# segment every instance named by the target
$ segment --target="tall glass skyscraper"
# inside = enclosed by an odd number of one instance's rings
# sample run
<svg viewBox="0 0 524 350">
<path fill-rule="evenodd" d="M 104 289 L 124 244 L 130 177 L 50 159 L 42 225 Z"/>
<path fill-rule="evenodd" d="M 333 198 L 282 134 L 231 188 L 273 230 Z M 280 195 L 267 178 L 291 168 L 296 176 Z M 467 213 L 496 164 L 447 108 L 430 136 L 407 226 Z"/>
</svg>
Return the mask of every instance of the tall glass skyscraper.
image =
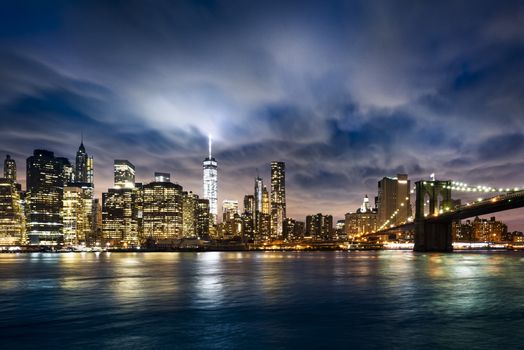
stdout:
<svg viewBox="0 0 524 350">
<path fill-rule="evenodd" d="M 272 227 L 272 233 L 276 238 L 280 238 L 283 233 L 283 224 L 286 217 L 286 206 L 285 183 L 285 162 L 272 161 L 271 164 L 271 205 Z"/>
<path fill-rule="evenodd" d="M 81 139 L 81 143 L 76 154 L 75 161 L 73 181 L 68 186 L 64 188 L 64 198 L 68 197 L 68 201 L 64 200 L 64 215 L 68 214 L 73 217 L 70 225 L 68 225 L 64 216 L 64 240 L 67 242 L 91 242 L 95 240 L 96 232 L 94 194 L 94 180 L 93 157 L 89 157 Z M 77 212 L 76 216 L 71 214 Z"/>
<path fill-rule="evenodd" d="M 218 198 L 218 178 L 217 171 L 218 165 L 216 159 L 212 157 L 212 147 L 211 138 L 209 138 L 209 153 L 208 157 L 204 159 L 203 164 L 203 198 L 209 200 L 209 209 L 212 219 L 212 223 L 216 224 L 217 220 L 218 210 L 218 204 L 217 206 Z"/>
<path fill-rule="evenodd" d="M 54 156 L 54 153 L 44 150 L 35 150 L 33 156 L 27 158 L 27 169 L 26 173 L 27 189 L 27 196 L 26 198 L 28 207 L 27 228 L 29 238 L 31 244 L 51 245 L 61 243 L 63 239 L 63 225 L 61 216 L 64 180 L 64 163 Z"/>
<path fill-rule="evenodd" d="M 248 213 L 253 214 L 255 210 L 255 200 L 253 195 L 245 195 L 244 198 L 244 212 Z"/>
<path fill-rule="evenodd" d="M 263 194 L 263 180 L 258 175 L 255 179 L 254 195 L 255 199 L 255 213 L 259 212 L 260 213 L 262 212 Z"/>
<path fill-rule="evenodd" d="M 267 214 L 269 215 L 271 213 L 270 208 L 270 198 L 269 193 L 266 187 L 264 185 L 262 193 L 262 212 L 263 214 Z"/>
<path fill-rule="evenodd" d="M 82 183 L 91 184 L 91 187 L 93 187 L 94 180 L 93 177 L 93 157 L 89 157 L 86 152 L 85 148 L 82 141 L 76 154 L 75 165 L 74 178 L 74 182 L 78 183 Z"/>
</svg>

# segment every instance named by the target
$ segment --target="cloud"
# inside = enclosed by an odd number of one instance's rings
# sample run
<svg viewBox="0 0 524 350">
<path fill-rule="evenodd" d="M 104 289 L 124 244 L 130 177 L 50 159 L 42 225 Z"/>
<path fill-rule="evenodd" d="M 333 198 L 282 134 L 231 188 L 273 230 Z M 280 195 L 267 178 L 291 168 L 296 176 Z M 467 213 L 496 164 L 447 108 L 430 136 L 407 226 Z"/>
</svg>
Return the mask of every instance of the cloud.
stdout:
<svg viewBox="0 0 524 350">
<path fill-rule="evenodd" d="M 524 94 L 522 32 L 523 5 L 516 1 L 497 3 L 492 1 L 415 3 L 408 1 L 326 1 L 281 2 L 205 1 L 198 2 L 158 1 L 146 5 L 140 1 L 113 2 L 93 1 L 73 4 L 53 2 L 0 5 L 0 156 L 8 152 L 15 156 L 21 170 L 25 159 L 36 148 L 48 148 L 72 159 L 83 131 L 88 152 L 95 157 L 97 194 L 112 185 L 112 160 L 125 157 L 137 166 L 139 180 L 148 181 L 155 170 L 168 171 L 186 188 L 199 193 L 201 186 L 201 161 L 207 152 L 207 134 L 213 134 L 215 155 L 219 162 L 219 199 L 239 199 L 253 191 L 253 180 L 257 168 L 268 184 L 270 160 L 283 160 L 287 166 L 289 214 L 298 218 L 320 211 L 340 216 L 358 207 L 364 194 L 374 197 L 378 179 L 406 171 L 415 180 L 434 172 L 441 178 L 509 184 L 524 168 L 518 160 L 522 153 Z"/>
<path fill-rule="evenodd" d="M 501 159 L 511 158 L 513 159 L 517 156 L 521 155 L 522 151 L 524 148 L 524 134 L 519 134 L 511 133 L 509 134 L 499 135 L 491 137 L 483 141 L 479 146 L 478 151 L 480 160 Z"/>
</svg>

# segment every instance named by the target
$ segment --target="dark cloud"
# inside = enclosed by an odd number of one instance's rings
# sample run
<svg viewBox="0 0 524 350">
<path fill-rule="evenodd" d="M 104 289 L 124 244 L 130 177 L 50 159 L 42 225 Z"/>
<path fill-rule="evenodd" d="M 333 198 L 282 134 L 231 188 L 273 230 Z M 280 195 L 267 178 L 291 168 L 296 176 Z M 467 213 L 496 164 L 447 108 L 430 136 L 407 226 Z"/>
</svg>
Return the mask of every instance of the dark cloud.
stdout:
<svg viewBox="0 0 524 350">
<path fill-rule="evenodd" d="M 24 159 L 36 148 L 48 148 L 72 159 L 83 131 L 87 151 L 95 156 L 97 194 L 112 184 L 112 160 L 126 157 L 137 166 L 139 180 L 148 181 L 155 170 L 170 171 L 177 182 L 198 193 L 201 187 L 201 161 L 207 152 L 207 134 L 212 134 L 215 140 L 214 153 L 220 165 L 219 199 L 241 199 L 245 193 L 252 193 L 256 169 L 269 182 L 269 161 L 282 160 L 287 163 L 289 211 L 294 217 L 321 211 L 339 216 L 358 207 L 364 193 L 374 197 L 378 179 L 406 172 L 415 180 L 435 172 L 438 177 L 508 186 L 524 171 L 521 161 L 524 130 L 524 30 L 524 5 L 517 1 L 450 1 L 414 3 L 410 1 L 300 1 L 259 2 L 247 1 L 157 1 L 146 3 L 142 1 L 32 2 L 7 1 L 0 4 L 0 154 L 13 153 L 23 170 Z"/>
<path fill-rule="evenodd" d="M 506 134 L 490 137 L 480 143 L 478 148 L 479 160 L 503 159 L 512 158 L 514 159 L 516 155 L 522 155 L 522 151 L 524 148 L 524 135 L 522 134 L 510 133 L 512 134 Z"/>
</svg>

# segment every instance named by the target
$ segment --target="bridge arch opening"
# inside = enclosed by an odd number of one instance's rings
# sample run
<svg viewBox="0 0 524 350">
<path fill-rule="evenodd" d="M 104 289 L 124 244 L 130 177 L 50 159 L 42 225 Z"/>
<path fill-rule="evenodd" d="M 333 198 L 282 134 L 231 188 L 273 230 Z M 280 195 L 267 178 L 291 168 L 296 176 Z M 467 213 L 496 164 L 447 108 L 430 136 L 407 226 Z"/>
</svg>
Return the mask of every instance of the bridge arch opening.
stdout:
<svg viewBox="0 0 524 350">
<path fill-rule="evenodd" d="M 424 210 L 423 215 L 424 213 L 424 217 L 431 215 L 430 208 L 431 204 L 430 202 L 431 198 L 429 194 L 430 193 L 425 192 L 424 195 L 423 199 L 424 207 L 423 205 Z"/>
<path fill-rule="evenodd" d="M 442 194 L 443 193 L 438 193 L 437 197 L 437 201 L 436 204 L 437 204 L 435 208 L 436 213 L 434 214 L 439 214 L 444 212 L 444 198 Z"/>
</svg>

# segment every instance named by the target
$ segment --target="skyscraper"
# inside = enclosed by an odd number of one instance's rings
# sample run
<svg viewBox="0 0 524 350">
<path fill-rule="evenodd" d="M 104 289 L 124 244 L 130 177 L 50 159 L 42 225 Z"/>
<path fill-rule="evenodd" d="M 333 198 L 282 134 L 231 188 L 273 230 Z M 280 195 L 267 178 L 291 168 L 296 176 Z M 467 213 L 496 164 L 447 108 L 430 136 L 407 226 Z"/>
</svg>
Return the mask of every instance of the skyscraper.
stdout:
<svg viewBox="0 0 524 350">
<path fill-rule="evenodd" d="M 238 213 L 238 201 L 234 200 L 224 200 L 222 205 L 223 211 L 223 222 L 226 222 L 233 219 L 236 213 L 237 215 Z"/>
<path fill-rule="evenodd" d="M 271 164 L 271 205 L 272 227 L 272 235 L 276 238 L 281 238 L 283 233 L 283 223 L 286 216 L 286 206 L 285 183 L 285 163 L 274 161 Z"/>
<path fill-rule="evenodd" d="M 197 225 L 199 206 L 198 207 L 199 196 L 190 191 L 184 191 L 182 199 L 184 204 L 182 205 L 183 211 L 183 215 L 182 219 L 183 225 L 183 237 L 187 238 L 191 238 L 198 237 L 197 230 Z"/>
<path fill-rule="evenodd" d="M 253 216 L 255 236 L 256 239 L 260 239 L 261 235 L 262 227 L 262 219 L 261 221 L 263 202 L 263 180 L 258 175 L 255 179 L 254 190 L 254 211 Z"/>
<path fill-rule="evenodd" d="M 218 208 L 217 204 L 218 200 L 218 194 L 217 196 L 218 186 L 218 178 L 217 171 L 218 165 L 216 159 L 212 157 L 212 148 L 211 137 L 209 137 L 209 152 L 208 157 L 204 159 L 203 164 L 203 198 L 209 200 L 209 211 L 211 215 L 212 224 L 216 224 L 217 220 Z"/>
<path fill-rule="evenodd" d="M 198 204 L 197 219 L 196 226 L 197 236 L 202 239 L 209 239 L 210 214 L 209 211 L 209 199 L 198 199 Z"/>
<path fill-rule="evenodd" d="M 63 171 L 63 163 L 56 158 L 53 152 L 42 150 L 35 150 L 33 155 L 27 159 L 27 169 L 26 173 L 27 189 L 27 197 L 26 197 L 28 209 L 27 224 L 27 232 L 31 244 L 36 244 L 49 245 L 61 243 L 63 239 L 63 226 L 61 218 L 64 180 Z"/>
<path fill-rule="evenodd" d="M 255 238 L 254 235 L 254 227 L 253 216 L 252 212 L 248 212 L 246 211 L 241 215 L 242 225 L 241 231 L 243 236 L 242 238 L 244 242 L 253 242 Z"/>
<path fill-rule="evenodd" d="M 327 241 L 332 239 L 333 231 L 333 219 L 332 215 L 323 215 L 319 213 L 315 215 L 310 215 L 306 217 L 306 234 L 314 239 Z"/>
<path fill-rule="evenodd" d="M 108 243 L 115 245 L 125 244 L 134 245 L 139 243 L 139 212 L 137 202 L 142 202 L 138 197 L 141 195 L 139 190 L 128 188 L 117 188 L 113 189 L 109 189 L 108 192 L 102 194 L 102 231 L 103 239 Z"/>
<path fill-rule="evenodd" d="M 143 236 L 146 238 L 151 237 L 155 239 L 170 239 L 181 238 L 183 234 L 183 192 L 181 186 L 167 181 L 162 182 L 154 182 L 147 184 L 142 187 L 143 199 Z"/>
<path fill-rule="evenodd" d="M 75 182 L 80 183 L 92 183 L 93 162 L 91 157 L 88 156 L 82 141 L 76 154 L 75 165 L 74 178 Z"/>
<path fill-rule="evenodd" d="M 114 160 L 114 184 L 115 188 L 135 188 L 135 167 L 132 163 L 127 160 Z"/>
<path fill-rule="evenodd" d="M 253 242 L 255 238 L 254 234 L 255 226 L 254 214 L 255 212 L 255 199 L 254 195 L 244 195 L 244 211 L 241 216 L 242 220 L 242 232 L 243 236 L 242 238 L 244 242 Z"/>
<path fill-rule="evenodd" d="M 269 215 L 271 211 L 270 210 L 271 205 L 270 204 L 270 200 L 268 191 L 266 187 L 266 186 L 263 187 L 262 196 L 262 212 L 263 214 L 267 214 Z"/>
<path fill-rule="evenodd" d="M 25 218 L 20 196 L 19 186 L 11 179 L 5 178 L 0 178 L 0 245 L 6 245 L 25 244 L 26 237 L 25 222 Z"/>
<path fill-rule="evenodd" d="M 64 213 L 70 212 L 68 222 L 64 219 L 64 231 L 65 241 L 71 241 L 72 235 L 71 230 L 76 229 L 76 238 L 77 242 L 86 242 L 91 243 L 96 240 L 96 226 L 94 198 L 94 171 L 93 166 L 94 164 L 93 157 L 88 156 L 82 140 L 75 157 L 74 174 L 71 178 L 75 180 L 64 189 L 64 196 L 69 198 L 69 203 L 64 202 Z M 78 211 L 76 216 L 71 214 L 74 209 Z M 75 204 L 76 200 L 80 203 Z"/>
<path fill-rule="evenodd" d="M 387 220 L 390 220 L 390 224 L 395 225 L 405 222 L 411 215 L 410 192 L 410 182 L 407 174 L 398 174 L 397 177 L 385 177 L 378 182 L 378 199 L 377 203 L 378 209 L 378 225 L 379 227 L 384 224 Z M 395 216 L 394 213 L 398 209 L 399 211 Z"/>
<path fill-rule="evenodd" d="M 255 179 L 254 191 L 255 205 L 255 213 L 258 212 L 262 213 L 263 193 L 263 188 L 264 188 L 263 184 L 263 180 L 258 175 Z"/>
<path fill-rule="evenodd" d="M 222 224 L 225 235 L 230 236 L 240 236 L 242 229 L 242 220 L 239 214 L 239 205 L 238 201 L 234 200 L 224 200 L 222 205 L 223 211 L 223 219 Z"/>
<path fill-rule="evenodd" d="M 253 195 L 245 195 L 244 198 L 244 212 L 248 213 L 253 214 L 255 210 L 255 200 Z"/>
<path fill-rule="evenodd" d="M 295 224 L 295 220 L 291 218 L 287 218 L 284 220 L 283 227 L 283 239 L 285 239 L 289 241 L 291 241 L 295 238 L 294 235 Z"/>
<path fill-rule="evenodd" d="M 64 190 L 62 210 L 61 217 L 62 215 L 64 242 L 66 244 L 77 244 L 86 240 L 86 226 L 89 227 L 90 225 L 91 216 L 89 212 L 91 207 L 85 208 L 86 203 L 84 199 L 85 195 L 84 192 L 85 190 L 78 186 L 65 186 Z"/>
<path fill-rule="evenodd" d="M 5 160 L 4 163 L 4 178 L 5 178 L 13 182 L 16 182 L 17 177 L 16 164 L 15 160 L 10 157 L 10 155 L 7 155 Z"/>
<path fill-rule="evenodd" d="M 68 159 L 64 157 L 56 157 L 56 161 L 60 162 L 61 168 L 61 175 L 60 173 L 62 184 L 63 182 L 63 186 L 67 186 L 70 183 L 74 181 L 74 170 L 72 165 Z"/>
</svg>

